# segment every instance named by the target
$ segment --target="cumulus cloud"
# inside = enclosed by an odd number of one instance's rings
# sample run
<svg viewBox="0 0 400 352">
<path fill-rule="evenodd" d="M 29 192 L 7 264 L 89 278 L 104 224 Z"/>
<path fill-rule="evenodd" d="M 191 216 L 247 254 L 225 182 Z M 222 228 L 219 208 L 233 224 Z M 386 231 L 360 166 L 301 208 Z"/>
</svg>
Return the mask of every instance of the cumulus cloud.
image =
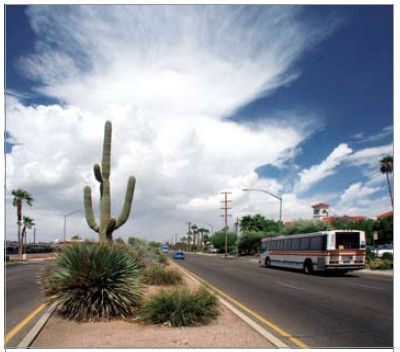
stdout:
<svg viewBox="0 0 400 352">
<path fill-rule="evenodd" d="M 335 173 L 338 166 L 352 153 L 352 149 L 346 144 L 342 143 L 334 149 L 328 157 L 322 162 L 307 169 L 302 170 L 299 174 L 299 180 L 295 187 L 296 191 L 301 193 L 307 190 L 314 184 Z"/>
<path fill-rule="evenodd" d="M 341 194 L 340 199 L 336 206 L 336 209 L 340 209 L 340 215 L 354 215 L 375 216 L 386 211 L 390 203 L 387 196 L 376 198 L 374 199 L 369 196 L 374 195 L 383 190 L 383 186 L 370 187 L 360 182 L 358 182 L 351 185 Z"/>
<path fill-rule="evenodd" d="M 112 178 L 112 210 L 115 215 L 120 211 L 128 177 L 132 174 L 138 178 L 131 220 L 115 234 L 141 235 L 160 240 L 185 229 L 185 221 L 199 218 L 222 226 L 217 205 L 221 191 L 231 187 L 238 206 L 250 196 L 242 194 L 240 188 L 267 187 L 273 192 L 282 192 L 278 181 L 260 180 L 254 171 L 258 166 L 291 159 L 295 148 L 314 131 L 309 118 L 263 116 L 251 124 L 227 119 L 231 114 L 261 95 L 266 95 L 296 79 L 295 63 L 311 46 L 326 37 L 336 25 L 330 22 L 307 24 L 301 20 L 301 7 L 192 6 L 31 6 L 28 11 L 31 24 L 37 36 L 36 54 L 21 58 L 19 65 L 26 75 L 38 82 L 38 91 L 61 101 L 63 105 L 25 106 L 15 96 L 8 96 L 6 111 L 7 130 L 18 145 L 6 156 L 8 193 L 14 188 L 23 188 L 31 192 L 35 198 L 34 213 L 38 229 L 47 240 L 61 235 L 65 213 L 82 209 L 82 188 L 86 183 L 93 187 L 94 208 L 98 210 L 98 193 L 92 171 L 93 163 L 100 161 L 104 121 L 110 119 L 113 123 Z M 87 236 L 91 235 L 80 212 L 68 218 L 69 229 Z M 7 195 L 7 233 L 15 233 L 15 214 Z M 305 187 L 313 181 L 305 172 L 301 184 Z M 328 164 L 335 163 L 341 157 L 333 155 Z M 331 166 L 327 165 L 319 174 L 328 174 Z M 275 201 L 271 206 L 271 214 L 277 210 Z"/>
<path fill-rule="evenodd" d="M 393 144 L 390 144 L 377 147 L 365 148 L 358 151 L 349 156 L 347 160 L 350 165 L 357 166 L 361 166 L 366 167 L 368 171 L 373 170 L 378 170 L 379 166 L 379 162 L 381 158 L 387 155 L 393 155 Z"/>
</svg>

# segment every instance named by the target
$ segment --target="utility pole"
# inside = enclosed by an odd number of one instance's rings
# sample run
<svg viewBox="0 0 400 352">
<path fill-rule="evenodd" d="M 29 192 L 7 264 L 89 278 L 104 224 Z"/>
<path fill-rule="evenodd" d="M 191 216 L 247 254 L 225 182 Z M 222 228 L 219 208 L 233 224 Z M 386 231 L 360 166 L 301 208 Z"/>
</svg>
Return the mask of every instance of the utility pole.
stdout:
<svg viewBox="0 0 400 352">
<path fill-rule="evenodd" d="M 228 194 L 231 194 L 231 192 L 221 192 L 221 194 L 224 194 L 224 200 L 220 202 L 224 203 L 224 207 L 220 209 L 224 210 L 224 214 L 220 216 L 222 217 L 223 215 L 224 219 L 224 221 L 225 227 L 224 225 L 225 241 L 225 257 L 227 257 L 228 253 L 228 243 L 227 239 L 228 221 L 228 217 L 232 216 L 229 214 L 228 213 L 228 209 L 233 209 L 229 207 L 228 208 L 228 203 L 232 201 L 230 200 L 228 200 Z"/>
</svg>

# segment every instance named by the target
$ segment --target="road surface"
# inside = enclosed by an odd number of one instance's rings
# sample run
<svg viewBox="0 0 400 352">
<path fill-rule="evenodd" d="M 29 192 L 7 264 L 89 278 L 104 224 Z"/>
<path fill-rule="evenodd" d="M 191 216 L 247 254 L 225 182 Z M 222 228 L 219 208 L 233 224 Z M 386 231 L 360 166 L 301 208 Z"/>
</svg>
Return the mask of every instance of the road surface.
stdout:
<svg viewBox="0 0 400 352">
<path fill-rule="evenodd" d="M 7 265 L 5 269 L 5 332 L 6 336 L 28 316 L 44 303 L 44 295 L 38 282 L 37 276 L 40 274 L 44 266 L 43 262 L 37 263 L 17 264 Z M 21 340 L 39 318 L 40 314 L 35 317 L 8 341 L 7 347 L 16 347 Z"/>
<path fill-rule="evenodd" d="M 375 347 L 393 347 L 393 277 L 352 273 L 343 277 L 323 276 L 308 276 L 300 272 L 260 267 L 256 263 L 241 259 L 189 254 L 186 259 L 176 262 L 232 297 L 310 347 L 322 348 Z M 295 347 L 291 342 L 274 332 L 270 331 L 290 346 Z"/>
</svg>

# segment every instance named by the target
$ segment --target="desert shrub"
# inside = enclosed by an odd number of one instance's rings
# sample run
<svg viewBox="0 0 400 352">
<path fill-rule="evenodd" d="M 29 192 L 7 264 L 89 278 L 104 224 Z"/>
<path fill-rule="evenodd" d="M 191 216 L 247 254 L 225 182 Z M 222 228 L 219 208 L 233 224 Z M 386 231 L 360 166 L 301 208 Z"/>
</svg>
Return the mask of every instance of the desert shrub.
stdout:
<svg viewBox="0 0 400 352">
<path fill-rule="evenodd" d="M 142 273 L 143 277 L 143 282 L 147 284 L 154 285 L 174 285 L 181 284 L 183 280 L 181 273 L 175 270 L 168 270 L 163 266 L 159 264 L 152 264 L 145 268 Z"/>
<path fill-rule="evenodd" d="M 168 265 L 168 260 L 167 256 L 161 253 L 159 254 L 158 255 L 158 263 L 162 264 L 163 265 Z"/>
<path fill-rule="evenodd" d="M 185 287 L 179 287 L 174 289 L 164 290 L 151 297 L 144 305 L 139 315 L 141 319 L 148 323 L 157 324 L 167 323 L 174 327 L 206 325 L 219 315 L 216 296 L 203 287 L 195 291 L 191 291 Z"/>
<path fill-rule="evenodd" d="M 393 268 L 393 260 L 389 259 L 378 258 L 374 258 L 367 261 L 367 267 L 372 270 L 388 270 Z"/>
<path fill-rule="evenodd" d="M 393 261 L 393 253 L 385 252 L 387 253 L 383 253 L 382 258 L 384 260 L 389 260 Z"/>
<path fill-rule="evenodd" d="M 160 262 L 160 255 L 158 252 L 158 248 L 150 245 L 147 241 L 131 237 L 128 241 L 129 245 L 129 251 L 137 258 L 139 265 L 143 268 L 149 265 Z"/>
<path fill-rule="evenodd" d="M 136 313 L 142 298 L 138 264 L 136 258 L 126 250 L 126 245 L 103 243 L 78 243 L 67 247 L 60 253 L 53 264 L 46 269 L 41 278 L 47 296 L 51 296 L 49 300 L 59 303 L 58 312 L 66 318 L 78 321 L 104 321 L 128 317 Z"/>
</svg>

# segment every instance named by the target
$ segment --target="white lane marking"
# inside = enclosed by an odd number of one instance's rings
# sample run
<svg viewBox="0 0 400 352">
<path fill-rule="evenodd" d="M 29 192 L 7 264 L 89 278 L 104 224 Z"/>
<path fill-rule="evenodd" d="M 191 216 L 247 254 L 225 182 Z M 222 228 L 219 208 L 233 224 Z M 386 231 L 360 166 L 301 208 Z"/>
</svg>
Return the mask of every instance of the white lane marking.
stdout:
<svg viewBox="0 0 400 352">
<path fill-rule="evenodd" d="M 300 290 L 304 290 L 304 289 L 299 287 L 283 283 L 280 282 L 276 283 L 282 286 L 294 289 Z"/>
</svg>

